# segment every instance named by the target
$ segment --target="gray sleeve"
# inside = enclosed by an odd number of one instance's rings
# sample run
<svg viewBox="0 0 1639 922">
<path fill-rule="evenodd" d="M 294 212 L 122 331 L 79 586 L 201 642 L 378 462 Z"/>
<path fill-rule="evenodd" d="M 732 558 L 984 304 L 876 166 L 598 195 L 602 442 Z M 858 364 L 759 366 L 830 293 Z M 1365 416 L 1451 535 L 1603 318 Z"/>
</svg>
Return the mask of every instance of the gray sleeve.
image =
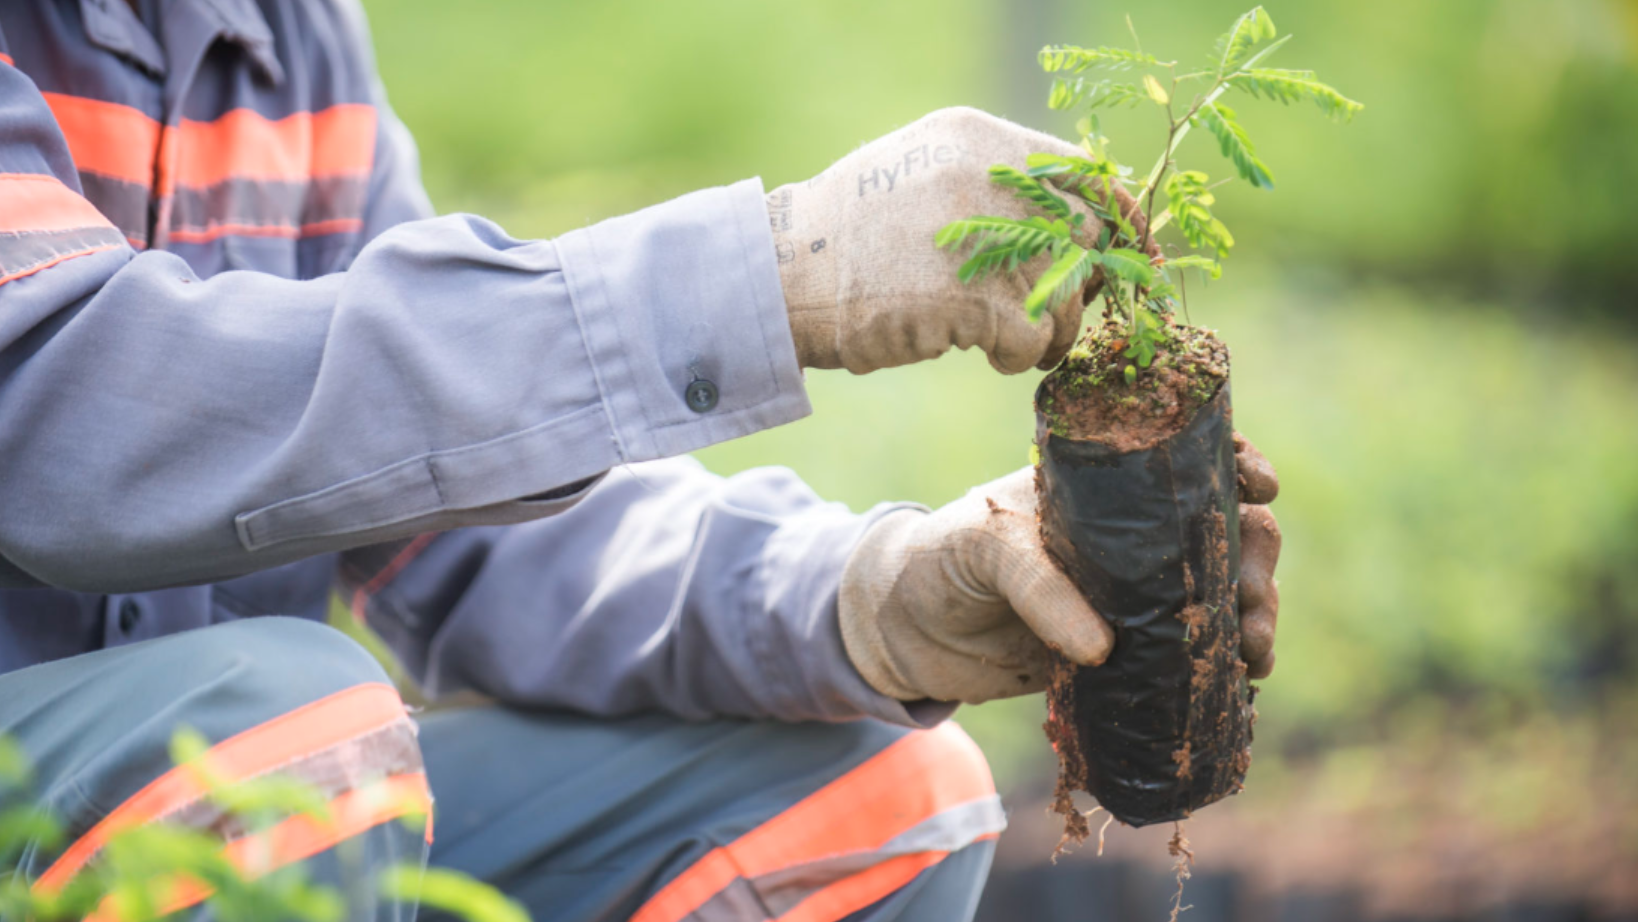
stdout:
<svg viewBox="0 0 1639 922">
<path fill-rule="evenodd" d="M 528 499 L 584 481 L 620 464 L 670 456 L 802 417 L 809 410 L 789 333 L 760 184 L 749 181 L 698 193 L 545 241 L 515 241 L 491 223 L 465 214 L 398 224 L 364 247 L 348 270 L 305 282 L 234 270 L 201 280 L 175 255 L 116 247 L 79 256 L 0 286 L 0 586 L 126 591 L 224 579 L 300 558 L 452 527 L 523 522 L 556 511 L 553 504 Z M 711 381 L 720 397 L 710 409 L 691 409 L 684 392 L 695 379 Z"/>
<path fill-rule="evenodd" d="M 905 705 L 869 689 L 848 660 L 837 624 L 836 594 L 844 562 L 866 527 L 897 506 L 883 505 L 862 516 L 821 500 L 786 468 L 763 468 L 722 479 L 690 459 L 674 459 L 618 469 L 582 496 L 556 500 L 571 508 L 550 518 L 507 528 L 465 529 L 347 555 L 342 568 L 355 614 L 368 619 L 434 697 L 468 688 L 516 705 L 564 708 L 605 716 L 660 709 L 690 719 L 731 716 L 837 720 L 868 716 L 907 725 L 929 726 L 947 717 L 955 706 L 931 703 Z"/>
</svg>

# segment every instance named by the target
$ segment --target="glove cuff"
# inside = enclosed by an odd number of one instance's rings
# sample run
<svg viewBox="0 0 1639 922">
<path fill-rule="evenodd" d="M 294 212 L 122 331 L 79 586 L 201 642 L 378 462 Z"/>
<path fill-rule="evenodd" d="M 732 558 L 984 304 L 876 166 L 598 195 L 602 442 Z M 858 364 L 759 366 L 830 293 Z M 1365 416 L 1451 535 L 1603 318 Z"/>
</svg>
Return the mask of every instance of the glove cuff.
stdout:
<svg viewBox="0 0 1639 922">
<path fill-rule="evenodd" d="M 881 694 L 900 701 L 916 701 L 928 697 L 913 687 L 894 661 L 882 624 L 898 574 L 902 571 L 910 543 L 910 535 L 928 514 L 920 510 L 902 509 L 885 516 L 870 528 L 852 552 L 844 568 L 838 595 L 838 618 L 845 649 L 852 664 L 868 685 Z"/>
</svg>

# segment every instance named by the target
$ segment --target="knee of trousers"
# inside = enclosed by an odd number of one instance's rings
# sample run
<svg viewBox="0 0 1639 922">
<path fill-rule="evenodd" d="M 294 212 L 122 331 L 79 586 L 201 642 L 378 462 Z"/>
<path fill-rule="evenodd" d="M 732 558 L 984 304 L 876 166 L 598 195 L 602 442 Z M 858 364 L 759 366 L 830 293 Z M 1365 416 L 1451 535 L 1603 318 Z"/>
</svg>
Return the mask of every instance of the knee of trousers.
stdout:
<svg viewBox="0 0 1639 922">
<path fill-rule="evenodd" d="M 333 804 L 361 796 L 364 788 L 390 782 L 404 788 L 411 801 L 430 806 L 415 728 L 382 668 L 367 651 L 333 628 L 300 619 L 270 617 L 241 620 L 62 661 L 32 679 L 43 690 L 40 706 L 20 720 L 19 742 L 40 765 L 41 799 L 66 822 L 73 844 L 44 871 L 41 882 L 61 884 L 74 875 L 120 827 L 161 821 L 212 822 L 200 809 L 202 791 L 171 760 L 171 741 L 181 727 L 199 733 L 210 746 L 206 759 L 214 774 L 228 783 L 276 774 L 308 783 Z"/>
<path fill-rule="evenodd" d="M 632 919 L 636 922 L 739 920 L 761 907 L 780 917 L 836 922 L 864 909 L 905 903 L 959 907 L 954 913 L 937 917 L 958 920 L 971 914 L 988 867 L 993 841 L 1007 823 L 984 756 L 958 725 L 948 722 L 930 730 L 908 731 L 868 723 L 823 731 L 855 736 L 872 751 L 865 759 L 841 766 L 822 784 L 755 827 L 701 857 L 655 892 Z M 784 733 L 798 745 L 805 728 L 792 728 Z M 947 860 L 958 859 L 945 874 L 938 871 Z"/>
</svg>

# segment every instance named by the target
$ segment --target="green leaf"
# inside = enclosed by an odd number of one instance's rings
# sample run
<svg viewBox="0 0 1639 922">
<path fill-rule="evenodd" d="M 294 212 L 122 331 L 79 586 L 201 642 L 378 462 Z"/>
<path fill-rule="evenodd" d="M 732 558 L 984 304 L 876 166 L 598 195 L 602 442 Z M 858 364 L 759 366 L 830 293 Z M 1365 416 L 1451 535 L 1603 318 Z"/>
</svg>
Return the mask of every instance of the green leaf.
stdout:
<svg viewBox="0 0 1639 922">
<path fill-rule="evenodd" d="M 201 761 L 209 751 L 210 745 L 207 739 L 197 731 L 187 726 L 181 726 L 173 732 L 169 746 L 169 754 L 173 763 L 179 766 Z"/>
<path fill-rule="evenodd" d="M 418 865 L 405 864 L 388 868 L 380 877 L 379 886 L 381 893 L 388 898 L 410 902 L 418 901 L 421 906 L 457 916 L 472 922 L 531 922 L 528 912 L 521 904 L 492 887 L 459 872 L 430 866 L 423 871 Z"/>
<path fill-rule="evenodd" d="M 1062 220 L 1051 220 L 1038 216 L 1022 220 L 980 216 L 950 223 L 935 234 L 935 244 L 942 248 L 972 243 L 971 257 L 958 270 L 958 280 L 967 283 L 997 270 L 1010 270 L 1041 253 L 1071 240 L 1071 228 Z"/>
<path fill-rule="evenodd" d="M 951 222 L 936 232 L 934 241 L 937 248 L 946 248 L 959 244 L 975 235 L 990 235 L 1014 233 L 1029 228 L 1026 223 L 1016 219 L 988 216 L 976 216 Z"/>
<path fill-rule="evenodd" d="M 1072 174 L 1082 176 L 1119 176 L 1119 166 L 1111 160 L 1100 160 L 1043 153 L 1035 153 L 1027 156 L 1026 162 L 1028 175 L 1035 178 L 1045 178 L 1059 175 Z"/>
<path fill-rule="evenodd" d="M 1085 94 L 1088 86 L 1084 78 L 1078 77 L 1073 80 L 1066 80 L 1062 78 L 1055 78 L 1051 87 L 1048 104 L 1050 109 L 1057 111 L 1069 109 L 1076 105 Z"/>
<path fill-rule="evenodd" d="M 1275 38 L 1277 32 L 1272 20 L 1262 7 L 1258 6 L 1240 16 L 1226 33 L 1218 38 L 1215 47 L 1219 77 L 1232 73 L 1246 63 L 1260 43 Z"/>
<path fill-rule="evenodd" d="M 1049 108 L 1055 111 L 1064 111 L 1075 107 L 1091 91 L 1096 90 L 1099 81 L 1089 81 L 1083 77 L 1075 77 L 1074 79 L 1054 78 L 1049 97 Z"/>
<path fill-rule="evenodd" d="M 1253 145 L 1244 129 L 1237 120 L 1233 110 L 1220 104 L 1207 104 L 1200 109 L 1199 118 L 1217 138 L 1222 154 L 1232 162 L 1241 178 L 1261 189 L 1273 189 L 1272 176 L 1268 168 L 1256 155 Z"/>
<path fill-rule="evenodd" d="M 1100 253 L 1072 244 L 1063 248 L 1063 251 L 1038 280 L 1024 302 L 1025 315 L 1032 322 L 1038 322 L 1044 313 L 1058 306 L 1071 297 L 1078 296 L 1100 263 Z"/>
<path fill-rule="evenodd" d="M 1081 182 L 1070 188 L 1092 207 L 1095 215 L 1105 222 L 1106 228 L 1113 227 L 1117 237 L 1124 236 L 1130 240 L 1137 240 L 1137 231 L 1125 214 L 1119 208 L 1119 199 L 1113 195 L 1114 186 L 1109 176 L 1103 176 L 1100 182 Z M 1106 245 L 1106 241 L 1101 234 L 1099 246 L 1102 250 Z M 1129 212 L 1136 212 L 1137 206 L 1136 202 L 1129 206 Z"/>
<path fill-rule="evenodd" d="M 9 860 L 26 847 L 36 846 L 46 853 L 52 852 L 62 843 L 63 833 L 61 824 L 44 809 L 33 804 L 20 804 L 0 811 L 0 865 L 11 866 Z"/>
<path fill-rule="evenodd" d="M 1123 369 L 1123 376 L 1125 380 L 1129 385 L 1135 383 L 1137 378 L 1137 366 L 1129 365 Z"/>
<path fill-rule="evenodd" d="M 1167 259 L 1164 265 L 1168 268 L 1186 269 L 1191 268 L 1200 270 L 1203 274 L 1212 279 L 1217 279 L 1221 277 L 1222 268 L 1219 262 L 1211 258 L 1198 255 L 1185 255 Z"/>
<path fill-rule="evenodd" d="M 32 779 L 32 765 L 27 755 L 19 743 L 9 736 L 0 735 L 0 790 L 10 787 L 20 787 L 28 785 Z"/>
<path fill-rule="evenodd" d="M 1044 186 L 1040 181 L 1010 166 L 1004 165 L 994 165 L 988 170 L 993 183 L 1013 189 L 1018 197 L 1026 200 L 1045 211 L 1059 218 L 1068 219 L 1071 213 L 1067 202 Z"/>
<path fill-rule="evenodd" d="M 330 818 L 328 801 L 316 787 L 298 779 L 280 775 L 269 775 L 219 787 L 211 792 L 211 799 L 229 813 L 254 820 L 253 825 L 264 825 L 291 815 L 304 815 L 327 823 Z"/>
<path fill-rule="evenodd" d="M 1319 81 L 1313 71 L 1266 68 L 1253 68 L 1238 74 L 1229 81 L 1231 85 L 1256 97 L 1261 97 L 1287 104 L 1307 100 L 1313 101 L 1328 117 L 1338 121 L 1348 121 L 1364 108 L 1363 104 L 1344 96 L 1336 89 Z"/>
<path fill-rule="evenodd" d="M 1148 304 L 1155 305 L 1159 309 L 1170 309 L 1170 300 L 1178 296 L 1178 288 L 1169 281 L 1158 281 L 1146 290 L 1145 299 Z"/>
<path fill-rule="evenodd" d="M 1088 106 L 1094 109 L 1104 108 L 1135 107 L 1149 99 L 1148 91 L 1139 84 L 1108 81 L 1101 81 L 1092 87 L 1086 97 Z"/>
<path fill-rule="evenodd" d="M 1154 270 L 1147 256 L 1136 250 L 1125 248 L 1112 248 L 1102 253 L 1101 263 L 1107 274 L 1143 286 L 1149 286 L 1154 280 Z"/>
<path fill-rule="evenodd" d="M 1147 96 L 1158 105 L 1164 107 L 1170 104 L 1170 97 L 1166 90 L 1152 74 L 1145 74 L 1142 81 Z"/>
<path fill-rule="evenodd" d="M 1043 48 L 1038 55 L 1038 62 L 1047 73 L 1064 72 L 1077 73 L 1096 68 L 1119 70 L 1135 66 L 1152 66 L 1160 64 L 1154 57 L 1140 52 L 1126 49 L 1105 47 L 1089 48 L 1067 45 L 1051 45 Z"/>
<path fill-rule="evenodd" d="M 1212 214 L 1210 207 L 1215 201 L 1208 187 L 1206 174 L 1198 171 L 1180 171 L 1167 178 L 1166 189 L 1172 218 L 1191 246 L 1211 249 L 1219 259 L 1226 258 L 1234 242 L 1227 228 Z"/>
<path fill-rule="evenodd" d="M 1134 359 L 1138 367 L 1149 368 L 1159 350 L 1170 338 L 1167 328 L 1155 311 L 1141 307 L 1135 307 L 1133 313 L 1133 327 L 1129 339 L 1129 345 L 1122 353 L 1124 357 Z"/>
</svg>

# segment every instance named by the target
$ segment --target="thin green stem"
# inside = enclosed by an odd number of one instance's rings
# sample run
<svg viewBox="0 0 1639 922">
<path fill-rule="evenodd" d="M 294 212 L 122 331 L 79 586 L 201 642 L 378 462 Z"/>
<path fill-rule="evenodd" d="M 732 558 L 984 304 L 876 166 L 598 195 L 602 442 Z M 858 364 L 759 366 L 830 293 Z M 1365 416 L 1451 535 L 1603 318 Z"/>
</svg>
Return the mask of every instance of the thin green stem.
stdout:
<svg viewBox="0 0 1639 922">
<path fill-rule="evenodd" d="M 1249 59 L 1234 72 L 1219 75 L 1213 86 L 1191 111 L 1190 117 L 1203 106 L 1214 102 L 1229 88 L 1231 79 L 1247 70 L 1286 43 L 1292 37 L 1288 35 L 1277 40 Z M 1146 179 L 1146 188 L 1156 183 L 1158 174 L 1162 171 L 1177 147 L 1193 126 L 1187 123 L 1173 135 Z"/>
</svg>

